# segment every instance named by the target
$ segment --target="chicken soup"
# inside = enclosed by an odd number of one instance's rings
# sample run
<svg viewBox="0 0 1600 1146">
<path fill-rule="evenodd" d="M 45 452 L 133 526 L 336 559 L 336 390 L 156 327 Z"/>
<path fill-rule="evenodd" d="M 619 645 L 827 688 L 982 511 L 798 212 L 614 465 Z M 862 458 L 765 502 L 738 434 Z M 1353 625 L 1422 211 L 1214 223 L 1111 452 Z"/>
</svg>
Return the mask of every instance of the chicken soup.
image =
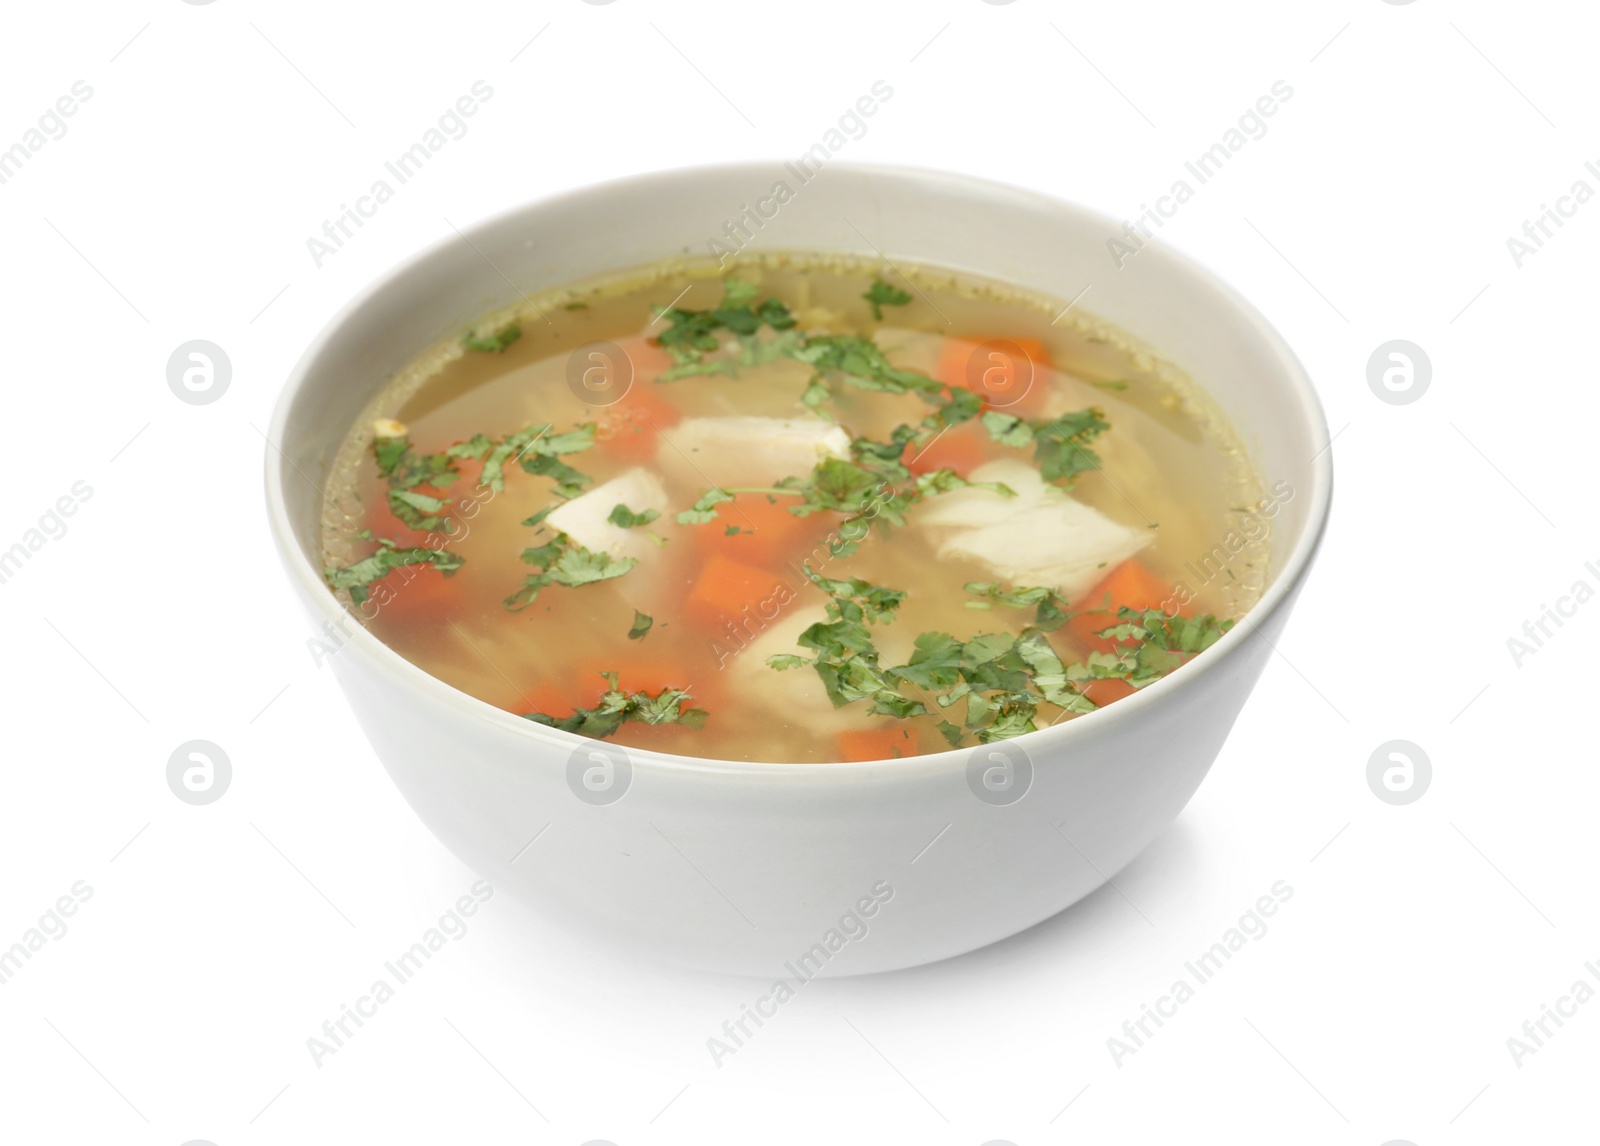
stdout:
<svg viewBox="0 0 1600 1146">
<path fill-rule="evenodd" d="M 1267 572 L 1269 516 L 1292 491 L 1265 488 L 1220 412 L 1182 372 L 1074 305 L 966 275 L 841 257 L 769 255 L 725 267 L 685 260 L 527 298 L 427 351 L 383 387 L 345 438 L 324 503 L 327 584 L 378 638 L 442 681 L 529 721 L 632 746 L 715 759 L 813 763 L 906 757 L 1003 739 L 1095 713 L 1202 655 L 1260 596 Z"/>
</svg>

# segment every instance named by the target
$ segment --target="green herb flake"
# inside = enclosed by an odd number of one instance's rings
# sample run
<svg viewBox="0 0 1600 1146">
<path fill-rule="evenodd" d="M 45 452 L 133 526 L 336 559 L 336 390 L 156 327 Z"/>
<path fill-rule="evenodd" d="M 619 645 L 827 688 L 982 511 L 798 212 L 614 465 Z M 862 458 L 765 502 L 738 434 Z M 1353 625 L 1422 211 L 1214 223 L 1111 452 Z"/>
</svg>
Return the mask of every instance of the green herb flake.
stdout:
<svg viewBox="0 0 1600 1146">
<path fill-rule="evenodd" d="M 446 550 L 417 547 L 402 547 L 387 539 L 378 539 L 376 552 L 346 567 L 325 568 L 324 575 L 331 588 L 347 590 L 354 604 L 359 605 L 369 599 L 371 587 L 397 569 L 409 566 L 430 566 L 447 575 L 452 574 L 462 567 L 465 559 Z"/>
<path fill-rule="evenodd" d="M 480 352 L 502 353 L 522 336 L 521 325 L 517 322 L 513 321 L 488 334 L 472 331 L 463 337 L 462 343 L 467 349 Z"/>
<path fill-rule="evenodd" d="M 705 524 L 715 519 L 717 515 L 715 507 L 734 500 L 732 495 L 719 489 L 713 489 L 704 493 L 691 508 L 675 515 L 675 520 L 680 524 L 686 525 Z"/>
<path fill-rule="evenodd" d="M 647 525 L 654 521 L 660 516 L 659 511 L 652 509 L 647 509 L 641 512 L 635 512 L 624 504 L 618 502 L 611 511 L 607 519 L 612 524 L 622 528 L 634 528 Z"/>
<path fill-rule="evenodd" d="M 709 714 L 704 709 L 685 707 L 692 698 L 687 689 L 667 687 L 655 695 L 643 690 L 626 693 L 620 689 L 618 673 L 602 674 L 608 686 L 596 706 L 589 708 L 580 707 L 568 716 L 557 716 L 541 713 L 526 713 L 525 718 L 536 723 L 596 739 L 608 738 L 626 723 L 640 723 L 652 726 L 674 724 L 695 728 L 702 728 Z"/>
<path fill-rule="evenodd" d="M 1045 481 L 1069 484 L 1077 474 L 1100 468 L 1100 459 L 1086 444 L 1110 428 L 1101 410 L 1092 408 L 1066 413 L 1056 418 L 1028 422 L 1016 416 L 994 411 L 983 413 L 981 420 L 993 440 L 1012 448 L 1023 448 L 1032 443 L 1035 449 L 1035 460 Z"/>
<path fill-rule="evenodd" d="M 717 333 L 726 331 L 744 340 L 753 338 L 764 326 L 778 332 L 791 330 L 796 324 L 795 318 L 781 301 L 771 297 L 754 306 L 759 289 L 755 284 L 732 278 L 724 281 L 724 298 L 717 308 L 698 311 L 672 307 L 661 310 L 657 316 L 668 324 L 656 341 L 673 356 L 675 365 L 660 376 L 663 382 L 698 374 L 723 373 L 736 378 L 738 370 L 732 361 L 702 362 L 703 356 L 723 347 Z"/>
<path fill-rule="evenodd" d="M 912 295 L 885 282 L 881 279 L 875 278 L 866 293 L 861 296 L 870 303 L 875 321 L 883 320 L 882 306 L 903 306 L 912 302 Z"/>
<path fill-rule="evenodd" d="M 623 576 L 638 563 L 635 558 L 615 558 L 606 553 L 589 550 L 562 532 L 545 544 L 524 550 L 521 560 L 535 567 L 535 572 L 525 577 L 519 589 L 504 600 L 503 604 L 509 610 L 515 612 L 525 609 L 535 601 L 542 590 L 552 585 L 574 588 Z"/>
<path fill-rule="evenodd" d="M 985 608 L 998 604 L 1013 608 L 1036 608 L 1035 627 L 1044 631 L 1052 631 L 1060 627 L 1068 618 L 1066 599 L 1053 590 L 1045 587 L 1019 587 L 1006 591 L 998 583 L 972 582 L 964 586 L 965 591 L 983 599 L 967 604 Z"/>
<path fill-rule="evenodd" d="M 448 500 L 430 496 L 408 489 L 391 488 L 387 495 L 389 507 L 398 519 L 409 528 L 420 531 L 452 533 L 456 523 L 444 514 L 450 503 Z"/>
</svg>

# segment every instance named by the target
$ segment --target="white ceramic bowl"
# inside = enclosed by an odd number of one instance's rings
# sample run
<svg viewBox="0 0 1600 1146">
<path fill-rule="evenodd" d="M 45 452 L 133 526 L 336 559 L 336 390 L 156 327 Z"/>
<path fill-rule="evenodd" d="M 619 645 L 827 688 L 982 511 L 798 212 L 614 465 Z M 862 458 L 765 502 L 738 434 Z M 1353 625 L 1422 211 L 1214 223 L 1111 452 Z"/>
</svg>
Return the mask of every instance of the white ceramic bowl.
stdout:
<svg viewBox="0 0 1600 1146">
<path fill-rule="evenodd" d="M 589 768 L 598 743 L 528 722 L 459 692 L 412 665 L 360 628 L 331 661 L 356 715 L 399 789 L 433 833 L 468 864 L 552 920 L 671 963 L 777 978 L 864 973 L 923 964 L 993 943 L 1063 910 L 1116 874 L 1176 818 L 1216 757 L 1275 644 L 1319 544 L 1332 490 L 1326 426 L 1312 387 L 1292 352 L 1254 309 L 1206 270 L 1162 246 L 1148 246 L 1117 269 L 1105 241 L 1122 230 L 1111 220 L 1046 196 L 969 177 L 911 169 L 831 165 L 804 186 L 780 163 L 677 170 L 604 184 L 519 208 L 445 241 L 386 276 L 331 320 L 291 375 L 274 417 L 265 475 L 271 526 L 294 585 L 317 626 L 342 614 L 318 572 L 319 491 L 340 440 L 374 390 L 418 352 L 520 294 L 705 249 L 730 219 L 784 181 L 795 194 L 756 234 L 750 249 L 844 252 L 965 270 L 1072 299 L 1092 283 L 1080 306 L 1137 336 L 1192 374 L 1230 415 L 1266 480 L 1292 489 L 1273 522 L 1271 584 L 1253 613 L 1196 661 L 1109 709 L 1007 742 L 1008 758 L 961 750 L 897 761 L 804 766 L 704 760 L 628 749 L 631 776 L 613 772 L 614 803 L 586 803 L 568 779 Z"/>
</svg>

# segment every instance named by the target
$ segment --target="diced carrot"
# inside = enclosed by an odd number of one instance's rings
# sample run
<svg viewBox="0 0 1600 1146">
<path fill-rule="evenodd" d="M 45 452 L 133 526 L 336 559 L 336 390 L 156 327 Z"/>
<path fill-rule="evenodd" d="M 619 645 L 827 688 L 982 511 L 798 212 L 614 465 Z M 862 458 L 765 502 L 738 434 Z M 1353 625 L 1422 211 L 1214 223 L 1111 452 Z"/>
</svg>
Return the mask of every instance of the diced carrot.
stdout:
<svg viewBox="0 0 1600 1146">
<path fill-rule="evenodd" d="M 914 748 L 914 742 L 903 727 L 844 731 L 836 734 L 836 742 L 841 761 L 856 762 L 882 760 L 911 755 Z"/>
<path fill-rule="evenodd" d="M 676 405 L 660 394 L 658 384 L 650 380 L 637 377 L 627 394 L 609 406 L 599 416 L 597 435 L 609 452 L 631 461 L 644 461 L 654 456 L 658 446 L 660 431 L 676 425 L 681 419 L 681 413 Z"/>
<path fill-rule="evenodd" d="M 1085 682 L 1079 685 L 1080 692 L 1098 707 L 1104 707 L 1133 694 L 1137 690 L 1125 680 L 1113 678 L 1104 678 Z"/>
<path fill-rule="evenodd" d="M 1120 609 L 1168 609 L 1174 594 L 1174 587 L 1157 576 L 1136 559 L 1128 559 L 1116 567 L 1077 604 L 1077 611 L 1069 622 L 1070 629 L 1086 647 L 1099 651 L 1112 651 L 1117 643 L 1098 635 L 1099 631 L 1118 624 L 1117 616 Z M 1187 616 L 1185 609 L 1180 607 L 1175 612 Z"/>
<path fill-rule="evenodd" d="M 1047 393 L 1047 383 L 1051 362 L 1048 350 L 1036 338 L 1007 337 L 982 340 L 947 338 L 942 348 L 936 377 L 950 386 L 966 388 L 982 396 L 987 406 L 1018 414 L 1033 414 L 1043 406 Z"/>
<path fill-rule="evenodd" d="M 705 554 L 719 554 L 743 563 L 771 567 L 780 563 L 813 538 L 819 540 L 827 535 L 831 515 L 813 515 L 802 518 L 789 512 L 789 507 L 797 503 L 797 498 L 779 496 L 774 499 L 764 494 L 741 493 L 733 496 L 735 501 L 718 505 L 714 521 L 691 527 L 691 534 L 698 549 Z"/>
<path fill-rule="evenodd" d="M 904 463 L 913 473 L 922 474 L 946 468 L 964 477 L 988 459 L 988 451 L 983 438 L 978 432 L 966 426 L 949 428 L 921 448 L 909 443 L 904 454 Z"/>
<path fill-rule="evenodd" d="M 739 620 L 748 614 L 761 616 L 760 605 L 783 594 L 788 588 L 788 581 L 770 570 L 737 561 L 720 553 L 711 553 L 684 601 L 685 615 L 693 620 L 719 629 L 725 623 Z M 697 528 L 715 528 L 708 524 Z"/>
</svg>

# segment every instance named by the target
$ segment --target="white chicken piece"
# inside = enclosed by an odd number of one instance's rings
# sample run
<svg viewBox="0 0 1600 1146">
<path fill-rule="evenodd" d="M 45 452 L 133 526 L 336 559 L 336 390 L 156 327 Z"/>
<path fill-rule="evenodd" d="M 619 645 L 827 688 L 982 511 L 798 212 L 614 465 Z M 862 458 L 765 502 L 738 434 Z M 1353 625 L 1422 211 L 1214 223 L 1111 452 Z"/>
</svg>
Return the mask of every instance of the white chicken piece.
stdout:
<svg viewBox="0 0 1600 1146">
<path fill-rule="evenodd" d="M 940 559 L 966 556 L 984 564 L 998 577 L 1013 585 L 1048 587 L 1073 600 L 1092 587 L 1108 570 L 1150 544 L 1150 532 L 1123 526 L 1043 480 L 1035 468 L 1017 460 L 1001 460 L 977 468 L 969 475 L 972 482 L 1004 484 L 1017 494 L 1012 498 L 987 489 L 963 488 L 928 498 L 911 517 L 918 527 L 935 531 Z"/>
<path fill-rule="evenodd" d="M 658 466 L 665 472 L 688 480 L 717 485 L 766 485 L 788 476 L 806 476 L 824 457 L 848 458 L 851 438 L 837 423 L 815 418 L 780 418 L 753 416 L 689 417 L 663 436 L 657 455 Z"/>
<path fill-rule="evenodd" d="M 810 659 L 816 652 L 796 644 L 800 635 L 813 624 L 828 620 L 822 606 L 792 607 L 729 660 L 727 669 L 732 675 L 733 691 L 746 702 L 763 708 L 785 723 L 827 731 L 839 731 L 855 726 L 860 719 L 856 710 L 835 708 L 815 670 L 805 665 L 779 671 L 766 664 L 769 657 L 780 654 L 794 654 Z"/>
<path fill-rule="evenodd" d="M 565 533 L 585 548 L 617 558 L 630 557 L 640 561 L 658 548 L 645 531 L 648 527 L 621 527 L 608 520 L 618 503 L 637 514 L 651 509 L 664 516 L 668 508 L 668 497 L 661 478 L 649 470 L 635 467 L 565 503 L 548 515 L 545 522 L 551 529 Z"/>
</svg>

